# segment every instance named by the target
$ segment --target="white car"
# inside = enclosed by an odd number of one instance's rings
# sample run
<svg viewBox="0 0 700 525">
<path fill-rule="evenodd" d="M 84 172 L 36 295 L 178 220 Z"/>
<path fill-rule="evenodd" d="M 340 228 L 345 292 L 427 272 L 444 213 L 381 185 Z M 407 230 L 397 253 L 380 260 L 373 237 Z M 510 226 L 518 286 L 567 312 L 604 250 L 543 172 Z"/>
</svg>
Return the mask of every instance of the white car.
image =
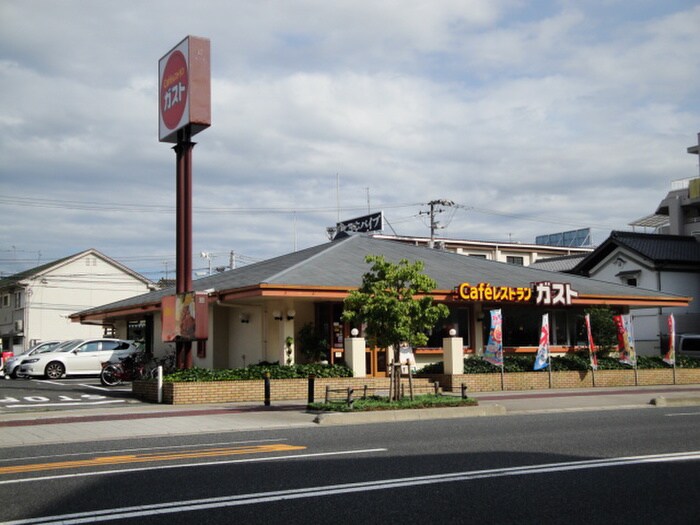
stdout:
<svg viewBox="0 0 700 525">
<path fill-rule="evenodd" d="M 22 360 L 18 371 L 19 375 L 34 377 L 45 377 L 49 379 L 56 379 L 70 375 L 88 375 L 99 376 L 102 370 L 102 362 L 116 361 L 140 350 L 132 341 L 103 338 L 99 339 L 74 340 L 72 344 L 62 345 L 58 350 L 34 355 Z"/>
<path fill-rule="evenodd" d="M 18 377 L 17 375 L 18 367 L 23 360 L 31 355 L 55 350 L 57 346 L 62 342 L 58 341 L 45 341 L 35 345 L 23 353 L 15 355 L 5 360 L 3 367 L 4 369 L 5 377 L 14 379 Z"/>
</svg>

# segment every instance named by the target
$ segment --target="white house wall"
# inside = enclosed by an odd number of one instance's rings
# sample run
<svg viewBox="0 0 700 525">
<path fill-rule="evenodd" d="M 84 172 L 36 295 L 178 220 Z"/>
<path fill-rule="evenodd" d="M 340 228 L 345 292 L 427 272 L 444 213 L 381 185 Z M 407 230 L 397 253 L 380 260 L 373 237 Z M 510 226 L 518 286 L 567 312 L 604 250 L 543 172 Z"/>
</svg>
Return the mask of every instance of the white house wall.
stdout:
<svg viewBox="0 0 700 525">
<path fill-rule="evenodd" d="M 97 337 L 102 336 L 104 329 L 100 326 L 83 325 L 71 322 L 68 317 L 72 313 L 95 306 L 113 302 L 147 292 L 148 288 L 145 283 L 102 259 L 93 255 L 87 255 L 33 278 L 25 291 L 25 321 L 24 334 L 25 346 L 32 340 L 63 339 Z"/>
<path fill-rule="evenodd" d="M 700 274 L 687 272 L 657 271 L 646 261 L 622 249 L 618 248 L 600 262 L 590 273 L 590 278 L 615 283 L 623 283 L 619 273 L 624 272 L 639 272 L 631 276 L 637 279 L 637 288 L 653 290 L 685 296 L 697 296 L 700 289 Z M 631 315 L 633 320 L 636 349 L 640 355 L 658 355 L 664 351 L 661 347 L 662 336 L 667 335 L 667 318 L 670 313 L 674 313 L 677 333 L 700 333 L 700 300 L 693 300 L 688 308 L 663 308 L 631 309 Z"/>
</svg>

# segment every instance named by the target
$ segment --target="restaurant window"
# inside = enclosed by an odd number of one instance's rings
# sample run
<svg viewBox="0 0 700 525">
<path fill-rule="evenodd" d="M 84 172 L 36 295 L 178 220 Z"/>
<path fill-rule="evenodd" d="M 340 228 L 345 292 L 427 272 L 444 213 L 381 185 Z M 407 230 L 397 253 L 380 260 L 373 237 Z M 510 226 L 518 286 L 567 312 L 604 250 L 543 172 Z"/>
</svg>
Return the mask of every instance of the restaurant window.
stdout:
<svg viewBox="0 0 700 525">
<path fill-rule="evenodd" d="M 431 332 L 426 347 L 431 348 L 441 348 L 443 344 L 443 338 L 450 337 L 449 333 L 450 329 L 455 329 L 456 333 L 455 337 L 462 337 L 464 346 L 469 346 L 470 342 L 470 319 L 469 308 L 448 306 L 449 310 L 449 315 L 440 322 Z"/>
<path fill-rule="evenodd" d="M 583 318 L 574 311 L 564 310 L 545 310 L 528 307 L 509 306 L 502 308 L 502 323 L 503 343 L 505 347 L 538 347 L 543 314 L 549 313 L 550 345 L 569 346 L 578 342 L 581 338 Z M 490 312 L 485 310 L 483 323 L 484 345 L 488 340 L 490 328 Z"/>
</svg>

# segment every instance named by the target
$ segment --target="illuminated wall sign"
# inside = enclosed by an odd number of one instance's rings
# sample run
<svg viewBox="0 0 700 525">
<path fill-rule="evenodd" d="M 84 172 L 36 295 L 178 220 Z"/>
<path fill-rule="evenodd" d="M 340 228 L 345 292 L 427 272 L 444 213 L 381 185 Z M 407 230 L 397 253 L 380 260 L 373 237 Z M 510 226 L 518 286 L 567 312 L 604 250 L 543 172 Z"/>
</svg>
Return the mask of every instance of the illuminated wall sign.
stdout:
<svg viewBox="0 0 700 525">
<path fill-rule="evenodd" d="M 518 302 L 527 302 L 531 300 L 532 296 L 532 288 L 526 287 L 494 286 L 483 282 L 473 286 L 469 283 L 461 283 L 458 289 L 460 298 L 464 300 L 475 301 Z"/>
<path fill-rule="evenodd" d="M 459 285 L 458 292 L 460 298 L 467 301 L 484 302 L 514 302 L 523 303 L 530 302 L 534 299 L 535 304 L 548 306 L 563 305 L 570 305 L 573 298 L 578 297 L 578 292 L 572 289 L 569 283 L 535 282 L 528 287 L 495 286 L 483 282 L 473 286 L 466 282 Z"/>
<path fill-rule="evenodd" d="M 536 291 L 536 304 L 545 305 L 570 305 L 573 298 L 578 296 L 578 293 L 571 288 L 569 283 L 536 282 L 538 283 L 533 283 Z"/>
</svg>

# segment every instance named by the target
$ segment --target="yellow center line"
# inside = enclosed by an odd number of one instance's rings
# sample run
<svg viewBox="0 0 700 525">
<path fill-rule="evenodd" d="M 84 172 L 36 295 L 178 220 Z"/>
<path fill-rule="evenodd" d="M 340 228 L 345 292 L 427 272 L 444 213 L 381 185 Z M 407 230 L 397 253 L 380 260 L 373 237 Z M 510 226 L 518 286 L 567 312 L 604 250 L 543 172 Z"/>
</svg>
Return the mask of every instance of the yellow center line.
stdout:
<svg viewBox="0 0 700 525">
<path fill-rule="evenodd" d="M 81 460 L 31 464 L 0 467 L 0 475 L 63 469 L 125 464 L 175 460 L 249 454 L 302 450 L 307 447 L 282 444 L 271 444 L 267 445 L 207 449 L 195 451 L 187 451 L 167 453 L 140 454 L 98 457 Z"/>
</svg>

